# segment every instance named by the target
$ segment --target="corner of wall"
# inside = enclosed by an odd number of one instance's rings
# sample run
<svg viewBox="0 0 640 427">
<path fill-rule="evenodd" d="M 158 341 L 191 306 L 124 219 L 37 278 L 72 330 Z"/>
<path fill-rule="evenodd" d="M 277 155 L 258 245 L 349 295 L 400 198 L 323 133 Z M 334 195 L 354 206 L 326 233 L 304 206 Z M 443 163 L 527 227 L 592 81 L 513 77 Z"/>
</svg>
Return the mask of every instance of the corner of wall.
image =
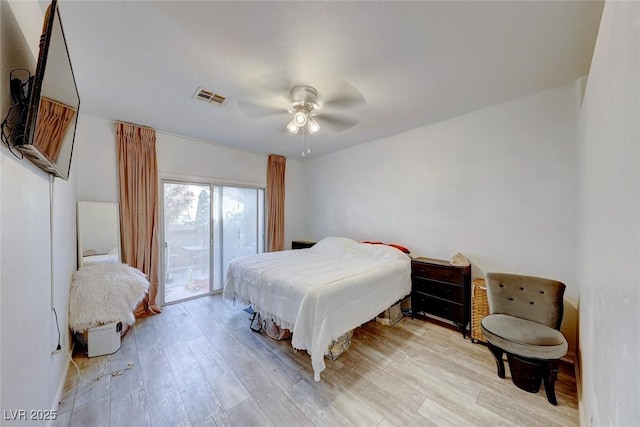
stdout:
<svg viewBox="0 0 640 427">
<path fill-rule="evenodd" d="M 579 426 L 588 426 L 585 422 L 586 418 L 585 410 L 586 406 L 582 404 L 583 398 L 583 394 L 582 389 L 583 385 L 582 380 L 582 356 L 580 346 L 580 301 L 578 296 L 577 302 L 576 325 L 576 337 L 575 352 L 573 356 L 574 373 L 576 381 L 577 396 L 579 417 Z"/>
<path fill-rule="evenodd" d="M 39 56 L 39 48 L 40 36 L 42 32 L 42 24 L 44 17 L 44 12 L 41 7 L 40 2 L 30 1 L 8 0 L 6 3 L 11 10 L 13 15 L 18 23 L 23 37 L 27 44 L 34 60 Z"/>
<path fill-rule="evenodd" d="M 584 99 L 586 92 L 586 88 L 588 80 L 588 75 L 584 75 L 576 80 L 576 93 L 577 97 L 578 113 L 580 112 Z"/>
</svg>

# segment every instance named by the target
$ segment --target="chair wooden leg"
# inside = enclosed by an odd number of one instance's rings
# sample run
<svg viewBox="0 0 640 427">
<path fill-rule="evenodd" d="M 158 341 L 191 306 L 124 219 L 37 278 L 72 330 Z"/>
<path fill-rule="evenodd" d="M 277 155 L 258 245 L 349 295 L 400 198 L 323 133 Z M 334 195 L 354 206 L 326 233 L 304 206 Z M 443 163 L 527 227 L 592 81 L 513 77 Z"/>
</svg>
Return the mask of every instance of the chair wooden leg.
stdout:
<svg viewBox="0 0 640 427">
<path fill-rule="evenodd" d="M 504 351 L 498 347 L 497 347 L 490 343 L 488 345 L 490 351 L 494 357 L 497 365 L 498 375 L 501 378 L 505 378 L 505 368 L 503 358 Z"/>
<path fill-rule="evenodd" d="M 558 369 L 557 362 L 554 360 L 550 360 L 546 365 L 545 369 L 544 380 L 544 385 L 546 394 L 548 400 L 552 405 L 557 406 L 557 401 L 555 393 L 555 382 L 557 381 Z"/>
</svg>

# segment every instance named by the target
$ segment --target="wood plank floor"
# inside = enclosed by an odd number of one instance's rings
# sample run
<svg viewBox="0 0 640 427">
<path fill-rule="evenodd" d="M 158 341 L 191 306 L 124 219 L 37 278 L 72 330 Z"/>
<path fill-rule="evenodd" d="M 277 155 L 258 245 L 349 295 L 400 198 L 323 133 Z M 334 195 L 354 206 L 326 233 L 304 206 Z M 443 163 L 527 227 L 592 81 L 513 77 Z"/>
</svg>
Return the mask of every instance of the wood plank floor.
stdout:
<svg viewBox="0 0 640 427">
<path fill-rule="evenodd" d="M 428 321 L 406 317 L 393 327 L 370 322 L 355 330 L 351 347 L 335 361 L 326 360 L 327 367 L 320 382 L 314 382 L 310 358 L 305 351 L 294 352 L 289 341 L 274 341 L 249 329 L 249 315 L 239 306 L 233 306 L 219 296 L 211 296 L 165 307 L 162 314 L 137 321 L 133 329 L 123 338 L 120 350 L 113 355 L 88 358 L 80 351 L 74 357 L 82 375 L 71 365 L 55 425 L 62 426 L 356 426 L 562 426 L 579 425 L 575 381 L 569 366 L 562 366 L 556 386 L 558 406 L 554 407 L 547 402 L 543 386 L 537 394 L 525 393 L 512 384 L 507 369 L 507 379 L 500 379 L 496 373 L 495 362 L 486 347 L 463 339 L 460 333 Z"/>
</svg>

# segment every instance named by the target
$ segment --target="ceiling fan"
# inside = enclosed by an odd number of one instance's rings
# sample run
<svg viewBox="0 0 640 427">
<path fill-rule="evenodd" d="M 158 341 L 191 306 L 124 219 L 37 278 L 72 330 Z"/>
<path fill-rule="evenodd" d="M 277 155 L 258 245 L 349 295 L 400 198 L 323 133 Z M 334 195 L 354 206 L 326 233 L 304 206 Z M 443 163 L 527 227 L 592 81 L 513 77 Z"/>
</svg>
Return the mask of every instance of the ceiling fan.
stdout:
<svg viewBox="0 0 640 427">
<path fill-rule="evenodd" d="M 359 106 L 365 103 L 364 97 L 357 89 L 343 81 L 336 90 L 330 91 L 336 95 L 324 99 L 319 97 L 317 88 L 303 84 L 296 84 L 289 89 L 288 94 L 289 107 L 264 105 L 251 102 L 239 101 L 240 107 L 248 117 L 253 118 L 275 115 L 287 115 L 291 118 L 286 127 L 289 132 L 296 134 L 302 129 L 310 134 L 318 132 L 320 128 L 325 126 L 334 132 L 342 132 L 358 124 L 360 120 L 331 111 Z M 277 87 L 266 86 L 266 88 L 281 95 L 285 95 L 282 86 Z"/>
<path fill-rule="evenodd" d="M 287 130 L 292 133 L 297 134 L 300 129 L 307 126 L 309 134 L 313 134 L 320 129 L 320 125 L 314 117 L 318 114 L 319 105 L 317 103 L 317 90 L 311 86 L 303 85 L 293 86 L 290 92 L 292 107 L 288 112 L 293 113 L 293 117 L 287 126 Z"/>
</svg>

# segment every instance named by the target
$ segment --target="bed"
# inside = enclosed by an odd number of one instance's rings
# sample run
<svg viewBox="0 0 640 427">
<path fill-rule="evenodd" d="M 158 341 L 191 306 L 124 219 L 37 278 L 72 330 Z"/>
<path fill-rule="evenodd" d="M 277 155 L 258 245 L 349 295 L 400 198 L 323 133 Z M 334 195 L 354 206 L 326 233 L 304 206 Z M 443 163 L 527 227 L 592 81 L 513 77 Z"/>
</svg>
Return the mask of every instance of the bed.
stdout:
<svg viewBox="0 0 640 427">
<path fill-rule="evenodd" d="M 309 351 L 311 358 L 315 381 L 320 381 L 320 374 L 325 368 L 324 355 L 332 341 L 373 318 L 410 293 L 410 259 L 408 255 L 395 248 L 384 245 L 371 245 L 340 237 L 326 237 L 311 248 L 265 253 L 237 258 L 230 263 L 223 293 L 224 298 L 248 304 L 265 319 L 272 319 L 278 326 L 292 331 L 292 346 L 296 349 Z"/>
<path fill-rule="evenodd" d="M 93 265 L 105 263 L 120 263 L 119 251 L 117 247 L 106 253 L 98 253 L 91 249 L 83 252 L 82 265 Z"/>
</svg>

